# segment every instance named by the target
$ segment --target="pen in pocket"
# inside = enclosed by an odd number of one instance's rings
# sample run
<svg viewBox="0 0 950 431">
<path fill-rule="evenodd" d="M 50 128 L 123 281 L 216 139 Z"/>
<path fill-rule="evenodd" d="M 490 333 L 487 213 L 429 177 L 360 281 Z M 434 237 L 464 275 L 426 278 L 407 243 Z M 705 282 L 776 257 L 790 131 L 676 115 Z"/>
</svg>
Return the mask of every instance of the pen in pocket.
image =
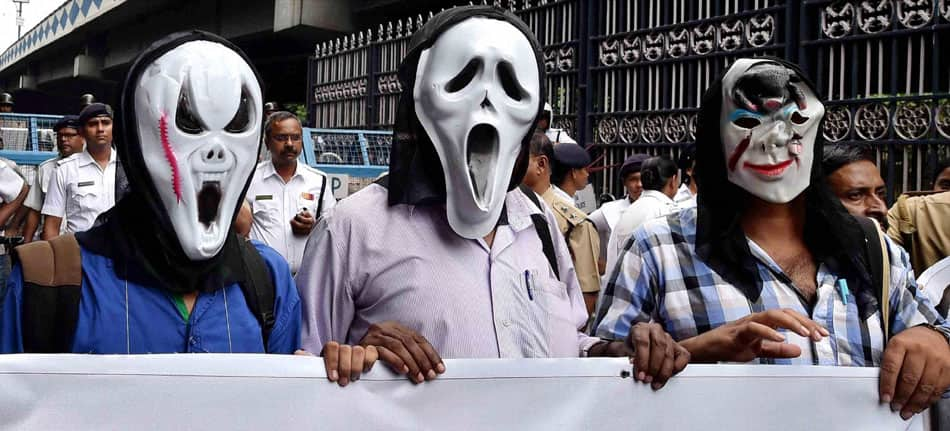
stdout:
<svg viewBox="0 0 950 431">
<path fill-rule="evenodd" d="M 838 284 L 843 304 L 848 306 L 848 299 L 849 291 L 848 286 L 846 280 L 842 278 L 843 279 L 838 279 Z"/>
<path fill-rule="evenodd" d="M 533 295 L 530 277 L 530 273 L 529 270 L 525 270 L 524 274 L 525 280 L 525 284 L 529 300 L 533 301 Z"/>
</svg>

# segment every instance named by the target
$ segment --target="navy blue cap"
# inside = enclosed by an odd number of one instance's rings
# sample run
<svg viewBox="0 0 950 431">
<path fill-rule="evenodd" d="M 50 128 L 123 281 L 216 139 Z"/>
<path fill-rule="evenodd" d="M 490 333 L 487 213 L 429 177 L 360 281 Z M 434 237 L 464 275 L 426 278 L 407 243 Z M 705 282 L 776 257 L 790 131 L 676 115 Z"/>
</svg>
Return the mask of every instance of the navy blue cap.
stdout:
<svg viewBox="0 0 950 431">
<path fill-rule="evenodd" d="M 79 115 L 78 120 L 80 124 L 85 124 L 90 119 L 101 116 L 108 116 L 110 119 L 114 117 L 112 108 L 108 104 L 100 103 L 92 103 L 84 108 Z"/>
<path fill-rule="evenodd" d="M 643 154 L 633 154 L 626 159 L 623 163 L 620 170 L 620 177 L 621 181 L 628 175 L 634 173 L 640 172 L 643 161 L 649 158 L 650 156 Z"/>
<path fill-rule="evenodd" d="M 80 126 L 79 117 L 75 115 L 66 115 L 61 118 L 54 126 L 53 130 L 56 132 L 64 128 L 72 128 L 80 131 Z"/>
<path fill-rule="evenodd" d="M 556 162 L 565 166 L 576 169 L 588 166 L 591 162 L 590 156 L 584 148 L 575 143 L 561 143 L 553 146 L 553 155 Z"/>
</svg>

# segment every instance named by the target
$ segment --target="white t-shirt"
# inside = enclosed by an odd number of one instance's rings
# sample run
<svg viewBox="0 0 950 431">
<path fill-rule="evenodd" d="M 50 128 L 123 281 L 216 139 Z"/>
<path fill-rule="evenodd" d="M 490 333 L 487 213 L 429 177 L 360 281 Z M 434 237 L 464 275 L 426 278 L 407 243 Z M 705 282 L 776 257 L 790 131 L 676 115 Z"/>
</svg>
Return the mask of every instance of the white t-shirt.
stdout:
<svg viewBox="0 0 950 431">
<path fill-rule="evenodd" d="M 259 240 L 273 248 L 289 262 L 292 271 L 296 274 L 309 236 L 294 236 L 290 221 L 305 208 L 315 218 L 325 213 L 336 204 L 325 174 L 303 163 L 298 162 L 295 174 L 286 185 L 274 167 L 271 160 L 259 163 L 245 198 L 251 207 L 253 217 L 250 238 Z"/>
<path fill-rule="evenodd" d="M 16 199 L 19 195 L 23 187 L 25 180 L 16 172 L 15 167 L 4 162 L 0 162 L 0 204 L 10 202 Z"/>
<path fill-rule="evenodd" d="M 918 277 L 917 282 L 918 288 L 923 291 L 935 306 L 940 304 L 948 288 L 950 288 L 950 257 L 945 257 L 926 270 Z M 950 317 L 950 313 L 945 313 L 944 318 Z"/>
<path fill-rule="evenodd" d="M 565 130 L 561 129 L 553 128 L 549 128 L 545 133 L 545 134 L 551 142 L 552 144 L 569 143 L 577 143 Z"/>
<path fill-rule="evenodd" d="M 57 167 L 57 162 L 62 159 L 57 157 L 44 161 L 37 167 L 35 184 L 31 187 L 25 200 L 24 205 L 36 211 L 41 212 L 53 173 Z"/>
<path fill-rule="evenodd" d="M 678 210 L 675 202 L 662 192 L 654 190 L 644 190 L 639 198 L 625 210 L 612 230 L 608 246 L 606 277 L 609 277 L 623 247 L 634 231 L 647 221 L 652 219 L 670 214 Z"/>
<path fill-rule="evenodd" d="M 96 218 L 113 207 L 115 202 L 116 152 L 111 150 L 109 162 L 104 170 L 86 150 L 59 161 L 51 179 L 42 209 L 42 215 L 60 217 L 66 225 L 66 232 L 81 232 L 93 227 Z"/>
</svg>

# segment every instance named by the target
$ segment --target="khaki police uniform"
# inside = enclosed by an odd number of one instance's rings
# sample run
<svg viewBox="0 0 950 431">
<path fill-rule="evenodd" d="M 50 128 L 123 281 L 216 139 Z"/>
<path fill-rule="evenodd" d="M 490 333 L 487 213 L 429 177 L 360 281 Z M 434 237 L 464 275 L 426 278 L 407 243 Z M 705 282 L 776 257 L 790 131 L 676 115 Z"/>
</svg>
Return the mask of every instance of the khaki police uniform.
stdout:
<svg viewBox="0 0 950 431">
<path fill-rule="evenodd" d="M 572 201 L 568 201 L 557 195 L 553 186 L 541 196 L 552 209 L 557 220 L 559 229 L 564 236 L 570 250 L 577 277 L 583 293 L 597 293 L 600 289 L 600 277 L 598 269 L 598 262 L 600 250 L 600 239 L 595 225 L 587 219 L 587 215 L 575 207 Z"/>
</svg>

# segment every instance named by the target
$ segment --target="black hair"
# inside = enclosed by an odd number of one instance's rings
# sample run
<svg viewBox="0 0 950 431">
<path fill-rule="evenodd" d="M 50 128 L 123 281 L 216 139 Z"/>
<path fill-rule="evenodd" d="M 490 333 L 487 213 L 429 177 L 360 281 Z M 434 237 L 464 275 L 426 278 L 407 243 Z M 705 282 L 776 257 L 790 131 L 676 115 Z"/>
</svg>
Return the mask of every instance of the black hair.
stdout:
<svg viewBox="0 0 950 431">
<path fill-rule="evenodd" d="M 944 170 L 950 168 L 950 158 L 948 158 L 937 162 L 936 167 L 933 174 L 933 178 L 934 186 L 936 186 L 936 182 L 938 178 Z"/>
<path fill-rule="evenodd" d="M 677 166 L 682 172 L 681 179 L 681 183 L 689 186 L 692 181 L 692 176 L 686 172 L 689 169 L 693 169 L 695 166 L 695 144 L 689 144 L 687 147 L 683 148 L 677 160 Z"/>
<path fill-rule="evenodd" d="M 698 182 L 697 226 L 695 244 L 696 255 L 725 280 L 741 291 L 752 302 L 758 301 L 763 283 L 740 222 L 742 213 L 752 195 L 728 180 L 724 151 L 720 134 L 720 119 L 723 97 L 723 79 L 728 67 L 704 93 L 698 118 L 696 138 L 696 159 L 708 161 L 697 163 L 695 170 Z M 856 281 L 857 303 L 863 315 L 876 309 L 872 282 L 868 273 L 868 264 L 864 254 L 864 234 L 857 220 L 846 211 L 837 197 L 830 190 L 823 179 L 821 164 L 816 162 L 821 156 L 823 137 L 819 132 L 816 137 L 813 152 L 815 161 L 812 165 L 809 185 L 803 193 L 806 209 L 804 238 L 816 261 L 826 263 L 835 271 Z M 816 87 L 796 65 L 778 58 L 762 57 L 764 61 L 772 61 L 793 70 L 810 89 L 821 99 Z"/>
<path fill-rule="evenodd" d="M 549 159 L 553 159 L 553 145 L 548 137 L 542 132 L 536 130 L 531 139 L 529 147 L 529 152 L 530 156 L 539 156 L 543 155 L 548 157 Z"/>
<path fill-rule="evenodd" d="M 861 144 L 839 144 L 835 145 L 824 145 L 821 163 L 823 174 L 826 177 L 846 165 L 861 161 L 869 161 L 873 163 L 874 159 L 871 150 L 868 146 Z"/>
<path fill-rule="evenodd" d="M 302 123 L 298 117 L 294 114 L 290 112 L 286 111 L 276 111 L 271 114 L 266 120 L 264 125 L 263 134 L 265 139 L 270 137 L 273 125 L 277 124 L 285 120 L 292 119 L 297 120 L 298 124 L 302 127 Z"/>
<path fill-rule="evenodd" d="M 551 158 L 551 180 L 552 184 L 560 186 L 563 183 L 567 176 L 574 168 L 568 166 L 552 158 Z"/>
<path fill-rule="evenodd" d="M 642 163 L 641 170 L 641 181 L 644 190 L 654 190 L 658 191 L 663 189 L 667 183 L 677 172 L 677 166 L 668 156 L 658 156 L 649 158 Z"/>
</svg>

